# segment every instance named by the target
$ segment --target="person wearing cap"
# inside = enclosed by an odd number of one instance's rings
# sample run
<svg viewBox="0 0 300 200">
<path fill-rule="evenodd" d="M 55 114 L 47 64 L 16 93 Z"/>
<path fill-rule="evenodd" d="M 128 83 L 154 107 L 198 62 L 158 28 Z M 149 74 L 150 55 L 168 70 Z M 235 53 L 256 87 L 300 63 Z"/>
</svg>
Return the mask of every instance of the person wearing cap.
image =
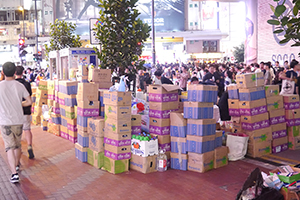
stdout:
<svg viewBox="0 0 300 200">
<path fill-rule="evenodd" d="M 30 95 L 23 84 L 15 80 L 14 74 L 15 76 L 16 67 L 14 63 L 10 62 L 6 62 L 2 67 L 6 79 L 0 82 L 0 129 L 8 159 L 9 166 L 11 170 L 12 174 L 10 180 L 13 184 L 19 182 L 19 176 L 16 168 L 20 161 L 21 153 L 21 141 L 24 117 L 23 112 L 23 107 L 32 105 L 32 101 Z M 22 101 L 23 97 L 26 100 Z"/>
</svg>

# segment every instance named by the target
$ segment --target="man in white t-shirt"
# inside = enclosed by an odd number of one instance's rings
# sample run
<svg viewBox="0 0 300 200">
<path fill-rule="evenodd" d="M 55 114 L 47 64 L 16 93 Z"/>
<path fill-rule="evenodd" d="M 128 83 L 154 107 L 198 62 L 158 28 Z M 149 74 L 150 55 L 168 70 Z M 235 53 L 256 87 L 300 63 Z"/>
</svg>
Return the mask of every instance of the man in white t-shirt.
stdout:
<svg viewBox="0 0 300 200">
<path fill-rule="evenodd" d="M 15 80 L 14 75 L 15 75 L 16 67 L 13 62 L 6 62 L 2 67 L 5 76 L 5 80 L 0 82 L 0 129 L 2 137 L 4 141 L 5 147 L 7 154 L 9 164 L 12 174 L 10 181 L 13 183 L 19 182 L 19 176 L 16 167 L 19 164 L 21 155 L 21 142 L 22 132 L 24 117 L 23 110 L 23 106 L 29 106 L 33 103 L 30 96 L 24 85 Z M 21 101 L 23 97 L 26 101 Z"/>
</svg>

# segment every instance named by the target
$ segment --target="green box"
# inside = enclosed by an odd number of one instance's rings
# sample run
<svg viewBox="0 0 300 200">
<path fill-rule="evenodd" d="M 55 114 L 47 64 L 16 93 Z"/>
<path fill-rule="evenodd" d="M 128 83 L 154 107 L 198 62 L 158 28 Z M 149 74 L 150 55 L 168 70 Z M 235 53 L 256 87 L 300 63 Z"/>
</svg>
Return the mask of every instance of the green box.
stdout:
<svg viewBox="0 0 300 200">
<path fill-rule="evenodd" d="M 87 153 L 87 162 L 97 168 L 102 168 L 104 165 L 104 152 L 97 152 L 92 150 L 88 148 Z"/>
<path fill-rule="evenodd" d="M 298 172 L 298 174 L 296 174 L 290 177 L 283 176 L 279 174 L 278 175 L 277 173 L 280 171 L 277 169 L 273 170 L 269 173 L 272 175 L 276 173 L 281 181 L 285 183 L 292 183 L 296 181 L 300 180 L 300 168 L 290 167 L 296 172 Z"/>
<path fill-rule="evenodd" d="M 300 126 L 293 126 L 291 127 L 287 127 L 287 132 L 289 137 L 295 137 L 300 136 L 300 128 L 299 130 Z"/>
<path fill-rule="evenodd" d="M 129 159 L 119 160 L 114 160 L 105 156 L 104 157 L 104 169 L 109 172 L 115 174 L 122 173 L 128 171 L 129 167 Z"/>
</svg>

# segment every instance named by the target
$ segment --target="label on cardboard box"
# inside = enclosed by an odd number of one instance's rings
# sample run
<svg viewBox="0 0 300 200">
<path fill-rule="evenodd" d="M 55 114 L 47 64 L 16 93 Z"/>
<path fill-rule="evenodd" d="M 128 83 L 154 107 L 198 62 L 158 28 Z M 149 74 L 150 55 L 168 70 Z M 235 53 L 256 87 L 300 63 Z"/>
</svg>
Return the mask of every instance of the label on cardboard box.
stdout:
<svg viewBox="0 0 300 200">
<path fill-rule="evenodd" d="M 129 119 L 117 120 L 109 118 L 108 117 L 105 121 L 105 129 L 111 132 L 118 133 L 126 133 L 131 132 L 131 121 L 129 117 Z"/>
<path fill-rule="evenodd" d="M 128 171 L 129 164 L 129 160 L 127 159 L 119 160 L 115 160 L 108 157 L 104 156 L 104 169 L 109 172 L 115 174 L 116 174 Z"/>
<path fill-rule="evenodd" d="M 210 170 L 214 168 L 214 151 L 213 151 L 202 154 L 194 153 L 189 153 L 188 156 L 188 170 L 202 173 Z"/>
<path fill-rule="evenodd" d="M 188 101 L 199 102 L 207 102 L 216 103 L 217 101 L 217 94 L 218 88 L 219 87 L 210 85 L 194 84 L 190 84 L 192 85 L 188 85 Z"/>
<path fill-rule="evenodd" d="M 127 106 L 131 106 L 131 92 L 120 92 L 116 91 L 112 92 L 108 91 L 104 91 L 103 100 L 105 105 L 114 105 Z"/>
<path fill-rule="evenodd" d="M 152 133 L 160 135 L 169 135 L 170 133 L 170 119 L 162 119 L 154 118 L 150 118 L 150 121 L 149 132 Z"/>
<path fill-rule="evenodd" d="M 286 150 L 288 150 L 289 146 L 288 148 L 288 143 L 287 143 L 280 145 L 276 146 L 272 146 L 272 153 L 278 153 L 282 152 Z"/>
<path fill-rule="evenodd" d="M 94 135 L 89 134 L 89 147 L 90 149 L 95 151 L 98 152 L 103 152 L 104 150 L 104 138 L 102 137 L 98 137 Z"/>
<path fill-rule="evenodd" d="M 156 162 L 157 156 L 155 155 L 146 157 L 142 157 L 137 155 L 132 154 L 130 161 L 130 169 L 138 171 L 146 174 L 147 173 L 155 172 L 157 171 L 156 166 Z"/>
<path fill-rule="evenodd" d="M 221 167 L 226 166 L 228 163 L 228 156 L 229 148 L 226 146 L 222 146 L 217 148 L 214 150 L 214 167 L 215 169 Z"/>
<path fill-rule="evenodd" d="M 160 94 L 150 93 L 149 96 L 149 101 L 152 102 L 167 102 L 178 101 L 178 93 L 176 90 L 175 93 L 169 94 Z"/>
<path fill-rule="evenodd" d="M 104 143 L 109 144 L 115 146 L 124 146 L 131 145 L 131 134 L 129 133 L 117 134 L 109 132 L 106 131 L 104 135 Z"/>
<path fill-rule="evenodd" d="M 99 101 L 79 101 L 78 104 L 77 111 L 77 115 L 79 115 L 85 117 L 95 117 L 99 116 L 99 111 L 100 105 Z"/>
<path fill-rule="evenodd" d="M 184 118 L 193 119 L 209 119 L 213 118 L 213 103 L 192 102 L 191 102 L 184 102 Z"/>
<path fill-rule="evenodd" d="M 104 153 L 105 156 L 113 159 L 116 160 L 130 159 L 131 158 L 131 154 L 130 152 L 128 153 L 119 153 L 119 154 L 111 152 L 107 150 L 105 150 Z"/>
<path fill-rule="evenodd" d="M 129 106 L 119 106 L 105 105 L 105 115 L 110 118 L 119 119 L 126 118 L 131 116 L 131 107 Z"/>
<path fill-rule="evenodd" d="M 283 107 L 283 98 L 280 94 L 279 96 L 275 96 L 269 97 L 266 98 L 267 101 L 268 111 L 279 109 L 282 109 Z"/>
<path fill-rule="evenodd" d="M 137 139 L 132 139 L 131 142 L 131 150 L 132 154 L 133 154 L 145 157 L 153 155 L 157 155 L 158 153 L 158 141 L 157 139 L 148 141 L 141 141 Z"/>
<path fill-rule="evenodd" d="M 265 85 L 264 84 L 264 74 L 261 72 L 257 73 L 253 73 L 241 74 L 236 76 L 236 80 L 238 88 L 251 88 L 261 86 Z"/>
<path fill-rule="evenodd" d="M 88 133 L 99 137 L 103 137 L 104 136 L 104 132 L 105 122 L 103 117 L 91 117 L 93 118 L 88 118 Z"/>
<path fill-rule="evenodd" d="M 268 127 L 270 126 L 268 113 L 264 113 L 262 114 L 261 114 L 253 116 L 241 116 L 241 120 L 242 128 L 246 130 L 255 130 Z"/>
<path fill-rule="evenodd" d="M 257 143 L 267 141 L 272 141 L 272 131 L 271 127 L 269 127 L 265 128 L 251 131 L 247 131 L 246 134 L 249 135 L 249 143 Z"/>
<path fill-rule="evenodd" d="M 162 119 L 166 119 L 170 118 L 170 113 L 174 111 L 176 111 L 179 109 L 167 110 L 162 111 L 158 110 L 154 110 L 150 109 L 149 112 L 149 117 L 152 117 Z"/>
<path fill-rule="evenodd" d="M 208 135 L 214 135 L 216 130 L 216 123 L 215 119 L 188 119 L 187 122 L 187 135 L 205 136 Z"/>
<path fill-rule="evenodd" d="M 267 111 L 267 107 L 266 100 L 264 99 L 258 99 L 260 100 L 248 101 L 239 101 L 240 114 L 242 115 L 251 116 L 266 113 Z"/>
<path fill-rule="evenodd" d="M 200 154 L 205 153 L 211 151 L 213 151 L 215 148 L 215 135 L 206 136 L 200 137 L 202 136 L 197 136 L 187 135 L 187 144 L 188 152 L 198 153 Z"/>
<path fill-rule="evenodd" d="M 279 90 L 279 85 L 265 85 L 265 91 L 266 97 L 279 96 L 280 91 Z"/>
<path fill-rule="evenodd" d="M 272 138 L 275 139 L 287 136 L 286 123 L 283 123 L 279 124 L 271 125 L 272 134 Z"/>
</svg>

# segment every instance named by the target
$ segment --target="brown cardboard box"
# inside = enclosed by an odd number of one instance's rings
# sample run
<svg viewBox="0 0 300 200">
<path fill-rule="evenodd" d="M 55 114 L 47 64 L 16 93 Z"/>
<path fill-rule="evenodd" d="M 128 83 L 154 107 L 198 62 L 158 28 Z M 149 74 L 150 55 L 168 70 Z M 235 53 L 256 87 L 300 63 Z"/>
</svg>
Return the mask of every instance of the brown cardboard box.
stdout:
<svg viewBox="0 0 300 200">
<path fill-rule="evenodd" d="M 130 153 L 131 151 L 131 145 L 123 146 L 114 146 L 109 144 L 105 144 L 105 150 L 106 150 L 113 153 L 117 154 Z"/>
<path fill-rule="evenodd" d="M 286 123 L 281 123 L 279 124 L 271 125 L 272 135 L 273 139 L 275 139 L 281 137 L 287 136 L 286 125 Z M 290 128 L 289 126 L 288 128 Z"/>
<path fill-rule="evenodd" d="M 188 156 L 188 170 L 202 173 L 210 170 L 214 168 L 214 151 L 211 151 L 203 154 L 191 153 L 189 151 Z"/>
<path fill-rule="evenodd" d="M 280 92 L 279 89 L 279 85 L 265 85 L 265 90 L 266 98 L 273 96 L 278 96 Z"/>
<path fill-rule="evenodd" d="M 149 122 L 150 126 L 153 125 L 151 126 L 161 127 L 170 126 L 170 119 L 164 119 L 154 118 L 150 117 L 150 121 Z"/>
<path fill-rule="evenodd" d="M 217 148 L 214 150 L 214 167 L 215 169 L 221 167 L 228 165 L 228 156 L 229 148 L 226 146 L 222 146 Z"/>
<path fill-rule="evenodd" d="M 42 107 L 40 106 L 36 106 L 34 109 L 33 115 L 40 116 L 42 115 Z"/>
<path fill-rule="evenodd" d="M 264 74 L 261 72 L 257 73 L 255 73 L 241 74 L 236 76 L 236 81 L 239 89 L 240 88 L 251 88 L 261 86 L 265 85 L 264 84 Z"/>
<path fill-rule="evenodd" d="M 130 133 L 131 131 L 131 118 L 129 118 L 117 120 L 111 118 L 107 118 L 105 121 L 105 132 L 106 130 L 111 132 L 120 134 L 125 133 Z"/>
<path fill-rule="evenodd" d="M 122 119 L 127 118 L 131 116 L 131 106 L 119 106 L 105 105 L 105 115 L 109 118 L 118 119 Z"/>
<path fill-rule="evenodd" d="M 99 89 L 108 89 L 113 85 L 112 82 L 97 82 Z"/>
<path fill-rule="evenodd" d="M 269 117 L 272 118 L 281 116 L 285 116 L 285 110 L 283 107 L 282 109 L 270 110 L 269 113 Z"/>
<path fill-rule="evenodd" d="M 290 103 L 299 102 L 299 95 L 297 94 L 292 94 L 288 95 L 283 95 L 284 104 L 285 103 Z"/>
<path fill-rule="evenodd" d="M 42 107 L 41 106 L 43 105 L 47 105 L 47 99 L 36 99 L 35 105 L 38 106 Z"/>
<path fill-rule="evenodd" d="M 257 143 L 265 142 L 266 141 L 271 142 L 272 140 L 272 132 L 271 127 L 269 127 L 265 128 L 251 131 L 246 131 L 246 134 L 249 135 L 249 142 L 250 144 Z"/>
<path fill-rule="evenodd" d="M 41 90 L 46 90 L 47 92 L 47 88 L 48 82 L 45 80 L 40 80 L 39 82 L 38 89 Z"/>
<path fill-rule="evenodd" d="M 55 90 L 55 81 L 53 80 L 47 80 L 47 89 L 50 90 Z"/>
<path fill-rule="evenodd" d="M 104 153 L 102 152 L 97 152 L 90 149 L 88 149 L 87 152 L 88 157 L 87 158 L 87 162 L 97 168 L 98 168 L 98 169 L 103 167 L 104 163 Z"/>
<path fill-rule="evenodd" d="M 159 94 L 169 94 L 176 93 L 176 90 L 180 89 L 180 87 L 176 85 L 163 84 L 161 85 L 150 85 L 149 88 L 149 95 L 150 93 Z"/>
<path fill-rule="evenodd" d="M 275 139 L 272 140 L 272 147 L 275 147 L 281 145 L 289 143 L 288 142 L 288 136 L 284 137 L 283 137 Z"/>
<path fill-rule="evenodd" d="M 34 125 L 38 125 L 41 124 L 41 117 L 37 115 L 32 115 L 32 122 Z"/>
<path fill-rule="evenodd" d="M 280 95 L 278 96 L 267 97 L 267 103 L 268 111 L 280 109 L 284 108 L 283 107 L 283 96 Z"/>
<path fill-rule="evenodd" d="M 124 173 L 122 172 L 127 172 L 129 167 L 129 159 L 117 160 L 112 159 L 105 156 L 104 157 L 104 164 L 103 168 L 107 171 L 113 174 Z"/>
<path fill-rule="evenodd" d="M 287 127 L 288 138 L 289 137 L 296 137 L 300 136 L 300 126 L 293 126 L 291 127 Z"/>
<path fill-rule="evenodd" d="M 156 166 L 156 161 L 157 157 L 156 155 L 145 157 L 140 156 L 132 154 L 130 161 L 130 169 L 138 171 L 145 174 L 148 173 L 155 172 L 157 171 Z"/>
<path fill-rule="evenodd" d="M 94 135 L 89 134 L 89 148 L 94 151 L 99 152 L 104 152 L 104 138 L 102 137 L 98 137 Z"/>
<path fill-rule="evenodd" d="M 170 125 L 173 126 L 186 126 L 187 124 L 187 120 L 183 118 L 183 113 L 179 112 L 171 112 L 170 115 Z"/>
<path fill-rule="evenodd" d="M 53 107 L 55 101 L 53 100 L 47 99 L 47 104 L 49 107 Z"/>
<path fill-rule="evenodd" d="M 269 120 L 269 118 L 268 113 L 264 113 L 262 114 L 261 114 L 253 116 L 241 116 L 241 122 L 250 123 L 261 122 L 259 121 Z"/>
<path fill-rule="evenodd" d="M 89 70 L 88 76 L 88 80 L 92 82 L 111 82 L 111 70 L 109 69 L 93 69 Z"/>
<path fill-rule="evenodd" d="M 104 137 L 104 132 L 105 122 L 103 118 L 104 117 L 91 117 L 93 118 L 88 118 L 88 133 L 95 136 L 100 137 Z"/>
<path fill-rule="evenodd" d="M 239 108 L 242 109 L 249 109 L 259 107 L 268 105 L 266 103 L 266 99 L 258 99 L 260 100 L 248 101 L 238 101 L 239 103 Z"/>
<path fill-rule="evenodd" d="M 285 115 L 286 119 L 296 119 L 300 118 L 300 109 L 294 109 L 292 110 L 285 110 Z"/>
<path fill-rule="evenodd" d="M 266 155 L 271 154 L 272 150 L 271 143 L 271 141 L 266 141 L 264 142 L 258 143 L 248 144 L 248 148 L 247 155 L 248 155 L 254 158 L 259 157 Z"/>
<path fill-rule="evenodd" d="M 159 111 L 165 110 L 169 110 L 178 109 L 178 103 L 177 101 L 175 102 L 149 102 L 149 108 L 153 110 L 161 110 Z"/>
<path fill-rule="evenodd" d="M 107 138 L 118 141 L 121 140 L 131 140 L 131 132 L 124 133 L 120 134 L 112 133 L 114 132 L 105 131 L 104 133 L 104 137 Z"/>
<path fill-rule="evenodd" d="M 300 149 L 300 136 L 296 136 L 298 137 L 288 137 L 288 143 L 289 149 L 294 150 Z"/>
<path fill-rule="evenodd" d="M 77 101 L 98 101 L 98 85 L 93 83 L 78 83 L 78 90 L 77 97 Z"/>
<path fill-rule="evenodd" d="M 151 136 L 154 136 L 158 138 L 158 143 L 161 144 L 171 143 L 171 139 L 170 135 L 162 135 L 152 134 L 151 132 Z"/>
<path fill-rule="evenodd" d="M 115 92 L 104 91 L 103 100 L 104 98 L 104 104 L 107 105 L 127 106 L 131 106 L 131 92 L 119 92 L 115 91 Z"/>
<path fill-rule="evenodd" d="M 47 90 L 43 90 L 37 89 L 36 95 L 36 99 L 48 99 L 48 91 Z"/>
<path fill-rule="evenodd" d="M 137 114 L 135 115 L 131 115 L 131 126 L 141 126 L 141 115 Z"/>
</svg>

